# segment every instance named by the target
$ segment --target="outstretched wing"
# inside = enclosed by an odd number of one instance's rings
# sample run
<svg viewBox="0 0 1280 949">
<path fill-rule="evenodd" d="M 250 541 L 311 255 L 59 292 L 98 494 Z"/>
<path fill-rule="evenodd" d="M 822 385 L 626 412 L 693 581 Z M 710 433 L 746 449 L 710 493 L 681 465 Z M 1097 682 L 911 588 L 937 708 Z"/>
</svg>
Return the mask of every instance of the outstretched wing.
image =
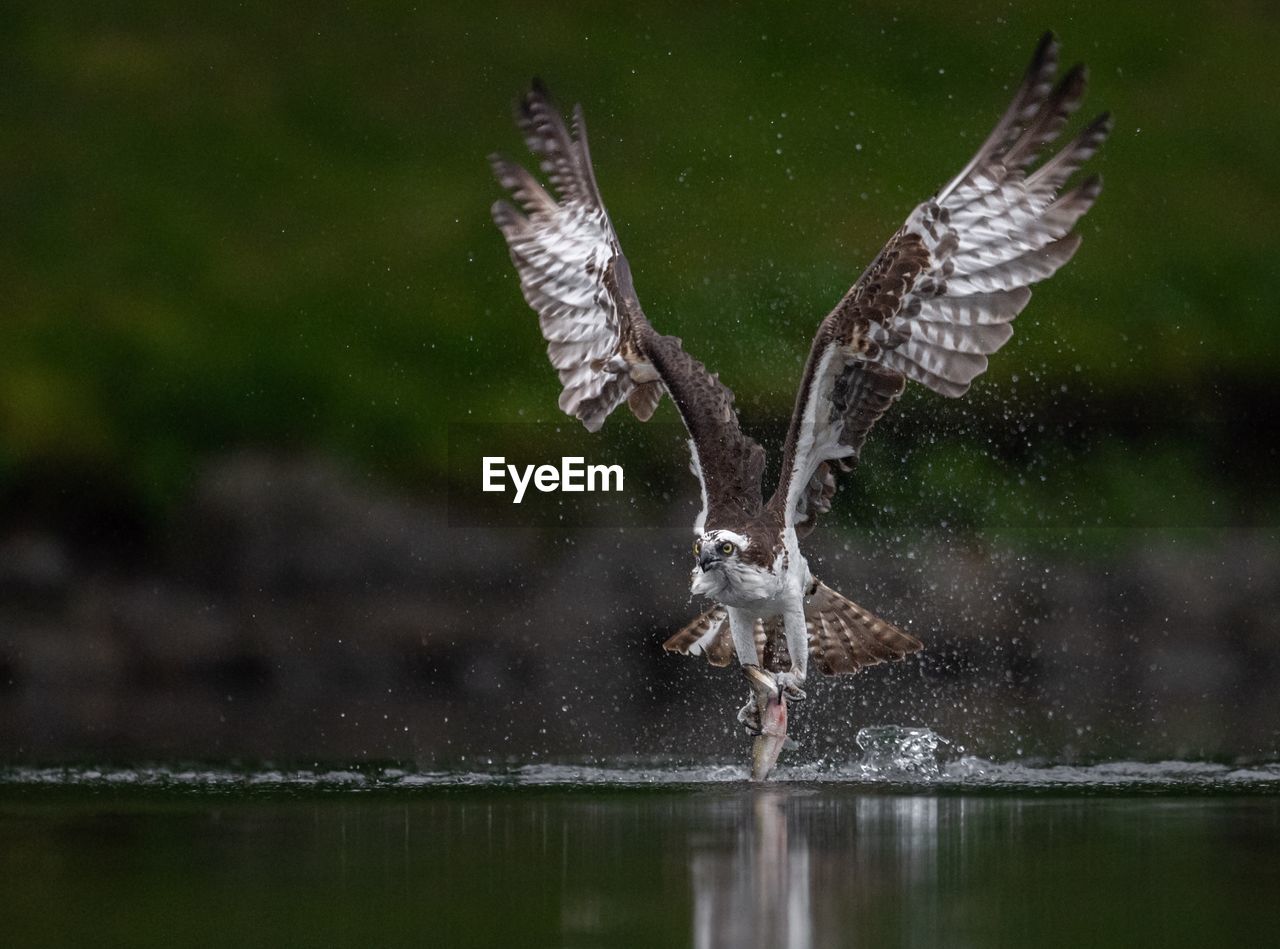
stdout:
<svg viewBox="0 0 1280 949">
<path fill-rule="evenodd" d="M 1111 127 L 1106 113 L 1091 122 L 1068 144 L 1032 172 L 1039 151 L 1056 138 L 1082 100 L 1086 83 L 1084 67 L 1076 65 L 1054 86 L 1059 47 L 1051 33 L 1041 39 L 1015 98 L 972 160 L 933 198 L 918 206 L 818 329 L 803 376 L 784 451 L 780 483 L 770 502 L 802 536 L 814 527 L 816 516 L 829 510 L 837 470 L 851 470 L 873 425 L 912 379 L 947 397 L 959 397 L 987 367 L 988 358 L 1012 336 L 1011 322 L 1030 299 L 1030 284 L 1048 277 L 1071 258 L 1081 239 L 1070 231 L 1099 195 L 1101 180 L 1095 176 L 1060 194 L 1068 179 L 1096 152 Z"/>
<path fill-rule="evenodd" d="M 625 261 L 595 181 L 582 114 L 576 109 L 573 135 L 538 81 L 518 105 L 516 121 L 556 193 L 554 198 L 530 172 L 497 154 L 489 157 L 496 177 L 520 205 L 520 210 L 505 200 L 492 205 L 492 216 L 507 241 L 525 299 L 538 314 L 549 358 L 564 387 L 558 403 L 563 412 L 579 419 L 591 431 L 597 431 L 611 411 L 628 398 L 635 414 L 644 421 L 650 417 L 661 395 L 654 383 L 637 383 L 630 372 L 641 362 L 625 305 L 605 278 L 614 261 Z"/>
<path fill-rule="evenodd" d="M 635 293 L 629 267 L 596 184 L 581 107 L 574 108 L 572 133 L 550 99 L 538 80 L 517 107 L 516 121 L 552 187 L 550 192 L 526 169 L 498 155 L 490 158 L 496 177 L 521 207 L 500 200 L 493 205 L 492 216 L 507 241 L 525 299 L 537 313 L 551 363 L 561 378 L 560 408 L 595 432 L 624 399 L 640 421 L 650 419 L 664 391 L 669 392 L 690 434 L 693 469 L 702 486 L 703 506 L 698 525 L 728 509 L 756 515 L 762 506 L 763 449 L 740 431 L 731 391 L 684 350 L 679 338 L 658 335 L 644 316 Z"/>
</svg>

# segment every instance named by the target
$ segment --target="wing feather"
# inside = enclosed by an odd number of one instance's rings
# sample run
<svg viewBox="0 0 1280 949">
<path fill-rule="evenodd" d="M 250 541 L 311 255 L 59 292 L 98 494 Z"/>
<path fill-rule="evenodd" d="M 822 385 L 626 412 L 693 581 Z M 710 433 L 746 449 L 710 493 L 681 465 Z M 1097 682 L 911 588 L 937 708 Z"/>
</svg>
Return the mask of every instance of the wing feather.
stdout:
<svg viewBox="0 0 1280 949">
<path fill-rule="evenodd" d="M 632 283 L 630 269 L 600 194 L 591 160 L 584 116 L 580 107 L 574 109 L 572 126 L 567 125 L 538 80 L 518 105 L 515 119 L 551 188 L 547 189 L 526 169 L 502 156 L 490 156 L 495 177 L 517 203 L 497 201 L 491 215 L 505 237 L 526 300 L 537 313 L 549 360 L 561 380 L 560 408 L 595 432 L 623 401 L 642 422 L 653 415 L 664 391 L 670 394 L 690 434 L 694 470 L 702 487 L 703 505 L 697 525 L 731 512 L 758 514 L 763 505 L 760 484 L 764 466 L 764 450 L 740 430 L 732 392 L 684 349 L 679 338 L 657 335 L 644 315 Z"/>
<path fill-rule="evenodd" d="M 1031 171 L 1041 152 L 1057 138 L 1084 98 L 1087 76 L 1082 65 L 1069 70 L 1055 86 L 1059 46 L 1050 33 L 1042 38 L 1014 98 L 970 162 L 933 197 L 918 207 L 818 329 L 806 366 L 784 451 L 781 481 L 770 502 L 801 535 L 813 529 L 815 516 L 828 510 L 835 490 L 834 468 L 848 470 L 857 460 L 871 428 L 911 379 L 949 398 L 962 395 L 1012 333 L 1011 322 L 1029 301 L 1031 284 L 1049 277 L 1072 258 L 1081 241 L 1072 229 L 1097 198 L 1101 185 L 1096 175 L 1060 195 L 1065 184 L 1100 147 L 1112 125 L 1106 113 L 1089 123 L 1062 149 Z"/>
</svg>

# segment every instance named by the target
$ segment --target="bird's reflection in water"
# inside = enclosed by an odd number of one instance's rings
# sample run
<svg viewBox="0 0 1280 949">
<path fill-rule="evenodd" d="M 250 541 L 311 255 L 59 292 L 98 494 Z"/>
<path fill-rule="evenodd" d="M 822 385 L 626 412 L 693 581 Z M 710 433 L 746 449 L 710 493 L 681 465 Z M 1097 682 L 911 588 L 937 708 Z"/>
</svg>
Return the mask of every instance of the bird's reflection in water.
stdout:
<svg viewBox="0 0 1280 949">
<path fill-rule="evenodd" d="M 936 797 L 843 797 L 835 800 L 800 789 L 768 788 L 752 792 L 727 803 L 707 838 L 695 843 L 690 853 L 694 942 L 698 949 L 717 947 L 769 947 L 799 949 L 847 942 L 852 932 L 879 929 L 867 915 L 878 915 L 900 900 L 904 888 L 926 898 L 912 901 L 917 912 L 879 920 L 913 941 L 936 927 L 930 894 L 937 883 L 939 815 Z"/>
<path fill-rule="evenodd" d="M 788 792 L 766 788 L 733 802 L 742 808 L 733 845 L 728 851 L 714 844 L 706 849 L 696 848 L 691 853 L 691 876 L 694 893 L 694 936 L 697 949 L 726 946 L 786 947 L 790 949 L 808 949 L 812 944 L 811 887 L 807 834 L 789 835 Z"/>
</svg>

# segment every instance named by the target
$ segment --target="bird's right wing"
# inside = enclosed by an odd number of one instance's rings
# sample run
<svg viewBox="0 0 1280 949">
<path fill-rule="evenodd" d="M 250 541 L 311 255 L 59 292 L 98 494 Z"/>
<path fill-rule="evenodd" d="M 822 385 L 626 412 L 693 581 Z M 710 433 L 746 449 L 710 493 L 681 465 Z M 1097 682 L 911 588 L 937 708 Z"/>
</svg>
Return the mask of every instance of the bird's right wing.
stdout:
<svg viewBox="0 0 1280 949">
<path fill-rule="evenodd" d="M 518 106 L 516 121 L 552 186 L 553 195 L 525 168 L 498 155 L 490 158 L 497 178 L 521 206 L 498 200 L 491 211 L 506 240 L 527 302 L 538 313 L 550 360 L 562 380 L 561 409 L 595 432 L 624 399 L 642 422 L 652 415 L 664 391 L 670 394 L 690 435 L 693 471 L 701 483 L 703 504 L 697 526 L 725 511 L 760 512 L 764 451 L 740 429 L 731 391 L 685 350 L 678 338 L 656 334 L 640 307 L 628 265 L 596 184 L 581 107 L 575 108 L 572 133 L 538 81 Z"/>
<path fill-rule="evenodd" d="M 644 361 L 637 351 L 636 333 L 628 314 L 640 311 L 628 279 L 623 289 L 609 279 L 610 271 L 627 265 L 596 184 L 581 110 L 576 110 L 573 135 L 537 80 L 518 106 L 515 120 L 554 189 L 554 198 L 527 169 L 499 155 L 489 156 L 496 178 L 520 205 L 519 209 L 503 199 L 492 205 L 492 217 L 506 239 L 525 299 L 538 314 L 550 361 L 561 379 L 560 409 L 581 421 L 589 431 L 598 431 L 611 411 L 627 399 L 638 418 L 648 420 L 662 395 L 655 382 L 637 383 L 631 372 Z"/>
</svg>

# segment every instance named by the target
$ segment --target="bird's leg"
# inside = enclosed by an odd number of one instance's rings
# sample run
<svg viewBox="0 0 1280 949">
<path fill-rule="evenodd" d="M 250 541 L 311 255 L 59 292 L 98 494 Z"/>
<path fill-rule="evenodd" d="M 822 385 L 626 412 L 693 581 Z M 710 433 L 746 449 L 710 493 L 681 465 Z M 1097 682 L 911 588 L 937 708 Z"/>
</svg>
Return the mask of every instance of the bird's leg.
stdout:
<svg viewBox="0 0 1280 949">
<path fill-rule="evenodd" d="M 776 679 L 779 687 L 790 701 L 798 701 L 807 697 L 802 687 L 807 675 L 808 643 L 808 631 L 802 608 L 794 610 L 790 610 L 783 614 L 784 629 L 788 652 L 791 659 L 790 671 L 777 674 Z"/>
<path fill-rule="evenodd" d="M 748 701 L 738 712 L 737 717 L 749 735 L 758 736 L 762 734 L 767 718 L 770 703 L 777 703 L 781 698 L 782 694 L 774 676 L 764 672 L 757 664 L 743 664 L 742 669 L 748 681 L 751 691 Z"/>
<path fill-rule="evenodd" d="M 737 718 L 749 735 L 759 735 L 761 731 L 761 714 L 766 696 L 761 695 L 763 673 L 761 669 L 754 631 L 755 617 L 737 608 L 729 607 L 728 612 L 731 635 L 741 667 L 752 689 L 747 702 L 737 713 Z"/>
</svg>

